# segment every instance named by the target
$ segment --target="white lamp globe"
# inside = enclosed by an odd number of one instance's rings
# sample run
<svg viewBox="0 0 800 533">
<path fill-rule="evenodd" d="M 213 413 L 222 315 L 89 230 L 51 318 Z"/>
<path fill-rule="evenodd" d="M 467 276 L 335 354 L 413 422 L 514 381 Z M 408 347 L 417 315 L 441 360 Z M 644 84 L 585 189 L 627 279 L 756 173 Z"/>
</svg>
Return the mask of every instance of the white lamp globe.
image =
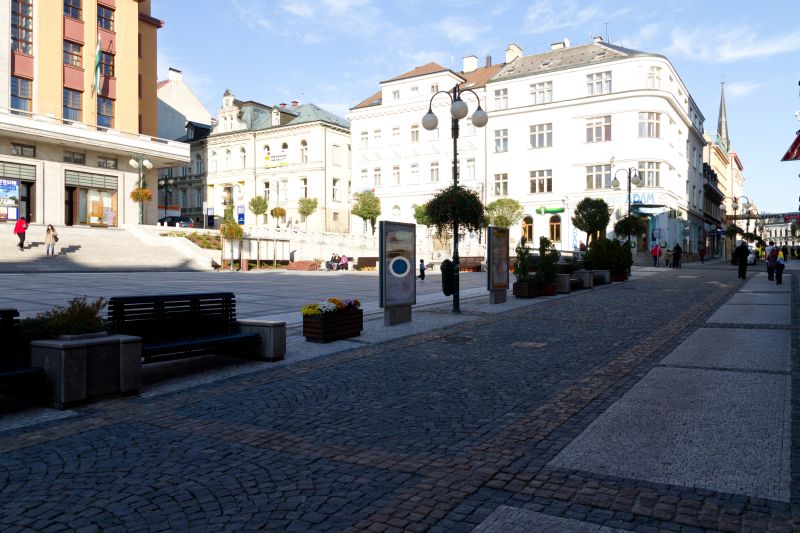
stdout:
<svg viewBox="0 0 800 533">
<path fill-rule="evenodd" d="M 611 184 L 612 188 L 618 188 L 620 184 L 619 180 L 615 176 L 612 180 Z"/>
<path fill-rule="evenodd" d="M 738 210 L 739 205 L 738 204 L 735 200 L 731 205 L 731 206 L 734 211 Z"/>
<path fill-rule="evenodd" d="M 424 129 L 431 131 L 435 129 L 438 125 L 438 118 L 430 109 L 423 117 L 421 121 Z"/>
<path fill-rule="evenodd" d="M 632 178 L 631 176 L 631 181 L 633 185 L 638 186 L 642 186 L 643 182 L 641 178 L 640 178 L 638 174 L 633 174 Z"/>
<path fill-rule="evenodd" d="M 138 168 L 139 167 L 139 163 L 138 162 L 135 158 L 131 158 L 129 162 L 129 165 L 134 168 Z"/>
<path fill-rule="evenodd" d="M 467 115 L 468 111 L 468 107 L 466 103 L 459 98 L 452 102 L 450 110 L 451 112 L 451 116 L 457 120 L 463 119 Z"/>
<path fill-rule="evenodd" d="M 486 112 L 479 106 L 472 116 L 472 124 L 477 127 L 482 127 L 486 125 L 488 121 L 488 116 Z"/>
<path fill-rule="evenodd" d="M 144 167 L 148 169 L 152 169 L 153 167 L 153 165 L 149 160 L 145 159 L 144 158 L 143 163 Z"/>
</svg>

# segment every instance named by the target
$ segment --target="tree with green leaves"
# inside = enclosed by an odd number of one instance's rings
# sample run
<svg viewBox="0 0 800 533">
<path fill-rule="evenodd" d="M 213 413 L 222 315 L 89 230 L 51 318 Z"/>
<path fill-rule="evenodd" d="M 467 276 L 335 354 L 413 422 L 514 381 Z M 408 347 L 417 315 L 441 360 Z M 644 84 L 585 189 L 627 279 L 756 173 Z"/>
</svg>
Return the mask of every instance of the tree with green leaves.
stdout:
<svg viewBox="0 0 800 533">
<path fill-rule="evenodd" d="M 624 235 L 629 237 L 632 236 L 637 237 L 647 231 L 647 225 L 641 218 L 635 215 L 628 215 L 617 221 L 614 225 L 614 231 L 618 238 Z"/>
<path fill-rule="evenodd" d="M 376 221 L 381 213 L 380 199 L 371 191 L 361 191 L 354 194 L 355 202 L 352 209 L 352 213 L 366 221 L 370 222 L 373 234 L 375 233 Z"/>
<path fill-rule="evenodd" d="M 419 205 L 414 208 L 414 218 L 417 224 L 426 226 L 430 226 L 431 224 L 427 214 L 427 204 L 422 204 L 424 205 Z"/>
<path fill-rule="evenodd" d="M 256 225 L 258 222 L 258 216 L 263 215 L 267 212 L 268 207 L 268 203 L 266 198 L 262 196 L 254 196 L 250 201 L 248 205 L 250 210 L 256 217 Z"/>
<path fill-rule="evenodd" d="M 488 215 L 490 224 L 496 227 L 505 228 L 509 228 L 520 221 L 524 213 L 522 205 L 517 200 L 509 198 L 501 198 L 489 204 L 486 208 Z"/>
<path fill-rule="evenodd" d="M 298 212 L 304 217 L 307 233 L 308 217 L 315 212 L 318 206 L 318 200 L 315 198 L 300 198 L 298 202 Z"/>
<path fill-rule="evenodd" d="M 584 198 L 576 206 L 572 220 L 575 227 L 587 233 L 587 244 L 597 239 L 605 236 L 605 232 L 610 220 L 609 206 L 604 200 L 595 198 Z"/>
</svg>

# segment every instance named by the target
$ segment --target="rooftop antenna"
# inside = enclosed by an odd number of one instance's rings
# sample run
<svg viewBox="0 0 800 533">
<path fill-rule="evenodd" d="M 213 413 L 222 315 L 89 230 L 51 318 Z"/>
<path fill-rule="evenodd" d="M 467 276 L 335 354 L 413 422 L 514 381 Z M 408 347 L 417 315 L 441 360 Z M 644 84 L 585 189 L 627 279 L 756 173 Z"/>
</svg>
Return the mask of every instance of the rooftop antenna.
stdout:
<svg viewBox="0 0 800 533">
<path fill-rule="evenodd" d="M 607 22 L 605 22 L 605 39 L 608 44 L 609 42 L 608 31 L 608 27 L 609 23 Z"/>
</svg>

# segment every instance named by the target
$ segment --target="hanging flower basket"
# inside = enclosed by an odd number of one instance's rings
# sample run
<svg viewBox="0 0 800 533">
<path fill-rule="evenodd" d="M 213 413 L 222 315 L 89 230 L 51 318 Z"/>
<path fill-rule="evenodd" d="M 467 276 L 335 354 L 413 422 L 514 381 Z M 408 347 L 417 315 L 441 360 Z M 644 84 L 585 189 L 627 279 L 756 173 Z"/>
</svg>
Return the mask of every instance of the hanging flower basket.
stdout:
<svg viewBox="0 0 800 533">
<path fill-rule="evenodd" d="M 476 191 L 460 186 L 450 186 L 440 192 L 426 204 L 426 211 L 428 223 L 436 228 L 437 232 L 441 235 L 453 230 L 454 223 L 458 223 L 460 227 L 472 231 L 478 231 L 487 225 L 487 219 L 484 207 Z"/>
<path fill-rule="evenodd" d="M 149 189 L 145 188 L 136 188 L 131 192 L 130 196 L 133 201 L 138 202 L 147 202 L 151 201 L 153 197 L 152 193 Z"/>
</svg>

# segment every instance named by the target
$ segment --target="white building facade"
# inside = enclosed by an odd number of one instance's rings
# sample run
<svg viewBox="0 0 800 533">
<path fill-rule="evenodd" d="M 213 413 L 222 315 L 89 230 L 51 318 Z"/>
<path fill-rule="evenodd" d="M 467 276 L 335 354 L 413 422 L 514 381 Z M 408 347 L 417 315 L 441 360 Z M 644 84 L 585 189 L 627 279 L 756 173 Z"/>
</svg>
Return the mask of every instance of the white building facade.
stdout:
<svg viewBox="0 0 800 533">
<path fill-rule="evenodd" d="M 231 91 L 226 91 L 216 122 L 209 136 L 192 144 L 192 173 L 204 175 L 205 191 L 203 200 L 207 215 L 211 209 L 214 217 L 221 218 L 227 206 L 233 206 L 234 215 L 240 223 L 252 226 L 268 224 L 313 232 L 349 233 L 351 174 L 350 133 L 347 121 L 312 104 L 301 105 L 294 101 L 289 105 L 267 106 L 256 102 L 236 100 Z M 255 217 L 248 206 L 254 196 L 264 196 L 268 202 L 267 215 Z M 298 210 L 300 198 L 317 198 L 317 209 L 306 220 Z M 277 220 L 268 214 L 276 207 L 284 208 L 286 214 Z"/>
</svg>

